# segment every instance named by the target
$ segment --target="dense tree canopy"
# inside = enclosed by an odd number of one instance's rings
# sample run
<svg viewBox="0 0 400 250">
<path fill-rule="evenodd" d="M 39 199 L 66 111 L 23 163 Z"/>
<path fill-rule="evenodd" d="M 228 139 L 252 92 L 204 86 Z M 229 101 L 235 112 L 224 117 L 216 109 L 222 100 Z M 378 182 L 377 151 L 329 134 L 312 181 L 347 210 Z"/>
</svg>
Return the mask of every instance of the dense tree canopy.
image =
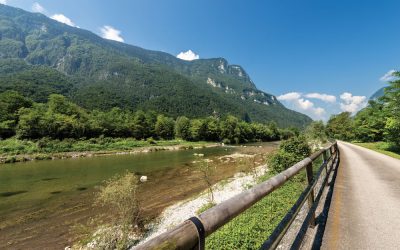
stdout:
<svg viewBox="0 0 400 250">
<path fill-rule="evenodd" d="M 0 137 L 5 138 L 15 135 L 22 139 L 39 139 L 43 138 L 60 139 L 73 138 L 78 139 L 83 138 L 110 137 L 118 138 L 131 137 L 141 140 L 149 138 L 160 139 L 168 139 L 179 138 L 194 141 L 223 141 L 227 143 L 238 143 L 254 141 L 265 141 L 278 140 L 282 135 L 287 135 L 289 130 L 278 129 L 275 123 L 264 124 L 258 123 L 250 123 L 240 120 L 236 116 L 229 115 L 225 117 L 211 116 L 200 119 L 192 119 L 182 116 L 176 119 L 151 111 L 146 111 L 139 110 L 134 112 L 116 107 L 108 111 L 92 110 L 86 110 L 59 94 L 49 95 L 47 103 L 36 103 L 22 96 L 16 92 L 9 91 L 0 94 L 0 122 L 1 126 Z"/>
<path fill-rule="evenodd" d="M 337 115 L 332 115 L 327 124 L 327 130 L 331 137 L 338 139 L 345 140 L 352 140 L 354 137 L 354 127 L 353 120 L 351 117 L 351 113 L 347 112 L 344 112 Z"/>
</svg>

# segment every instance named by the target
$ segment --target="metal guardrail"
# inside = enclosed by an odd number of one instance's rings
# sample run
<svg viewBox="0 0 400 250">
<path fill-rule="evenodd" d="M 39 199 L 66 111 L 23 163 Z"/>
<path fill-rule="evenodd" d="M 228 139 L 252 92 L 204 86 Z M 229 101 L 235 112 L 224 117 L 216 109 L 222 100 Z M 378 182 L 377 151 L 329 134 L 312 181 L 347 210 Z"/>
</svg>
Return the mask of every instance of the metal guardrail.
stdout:
<svg viewBox="0 0 400 250">
<path fill-rule="evenodd" d="M 166 232 L 134 248 L 139 250 L 144 249 L 204 249 L 205 245 L 205 237 L 211 234 L 263 198 L 284 184 L 291 178 L 300 172 L 301 170 L 306 169 L 308 184 L 307 188 L 303 191 L 297 201 L 268 238 L 261 247 L 261 249 L 275 249 L 278 245 L 299 212 L 306 200 L 308 200 L 309 208 L 308 214 L 303 225 L 315 227 L 315 211 L 332 169 L 340 162 L 340 155 L 336 141 L 331 145 L 319 151 L 297 163 L 291 167 L 266 181 L 259 184 L 209 209 L 202 213 L 197 217 L 190 218 L 173 229 Z M 299 248 L 304 237 L 305 236 L 301 229 L 294 242 L 292 248 Z M 322 155 L 323 161 L 315 176 L 313 174 L 313 162 Z M 314 189 L 323 171 L 325 170 L 325 176 L 317 196 L 314 195 Z"/>
</svg>

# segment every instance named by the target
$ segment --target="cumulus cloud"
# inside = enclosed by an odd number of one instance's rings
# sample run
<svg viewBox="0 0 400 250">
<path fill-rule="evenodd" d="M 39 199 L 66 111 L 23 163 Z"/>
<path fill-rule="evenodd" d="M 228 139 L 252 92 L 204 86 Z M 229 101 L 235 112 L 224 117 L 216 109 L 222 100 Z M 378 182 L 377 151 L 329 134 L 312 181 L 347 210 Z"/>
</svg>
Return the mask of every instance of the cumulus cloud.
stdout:
<svg viewBox="0 0 400 250">
<path fill-rule="evenodd" d="M 340 107 L 342 111 L 354 113 L 365 107 L 367 104 L 367 100 L 366 96 L 353 96 L 351 93 L 345 92 L 339 96 L 342 101 L 340 104 Z"/>
<path fill-rule="evenodd" d="M 391 70 L 390 70 L 383 75 L 380 79 L 380 81 L 385 81 L 383 82 L 391 81 L 395 79 L 395 76 L 392 74 L 396 72 L 397 71 L 393 69 Z"/>
<path fill-rule="evenodd" d="M 309 98 L 322 100 L 322 101 L 330 103 L 335 103 L 336 101 L 336 97 L 332 95 L 317 93 L 308 93 L 310 94 L 306 94 L 305 97 Z"/>
<path fill-rule="evenodd" d="M 68 25 L 73 27 L 77 27 L 72 21 L 71 19 L 62 14 L 55 14 L 51 16 L 51 18 L 57 21 Z"/>
<path fill-rule="evenodd" d="M 301 96 L 301 94 L 297 92 L 291 92 L 284 94 L 277 97 L 278 100 L 285 101 L 290 101 L 299 99 Z"/>
<path fill-rule="evenodd" d="M 309 100 L 302 98 L 302 94 L 297 92 L 291 92 L 284 94 L 277 97 L 278 100 L 287 102 L 293 106 L 293 108 L 301 112 L 304 112 L 310 115 L 315 118 L 320 118 L 327 112 L 321 107 L 316 107 L 314 103 Z"/>
<path fill-rule="evenodd" d="M 7 0 L 0 0 L 0 4 L 7 4 Z"/>
<path fill-rule="evenodd" d="M 105 25 L 100 29 L 101 31 L 101 36 L 106 39 L 112 40 L 120 42 L 124 42 L 124 40 L 121 35 L 121 31 L 111 26 L 107 25 Z"/>
<path fill-rule="evenodd" d="M 185 52 L 180 52 L 177 56 L 177 58 L 188 61 L 190 61 L 194 60 L 199 59 L 199 55 L 194 53 L 192 50 L 189 50 Z"/>
<path fill-rule="evenodd" d="M 32 4 L 32 10 L 33 12 L 44 13 L 46 12 L 46 9 L 41 5 L 37 2 L 36 2 Z"/>
</svg>

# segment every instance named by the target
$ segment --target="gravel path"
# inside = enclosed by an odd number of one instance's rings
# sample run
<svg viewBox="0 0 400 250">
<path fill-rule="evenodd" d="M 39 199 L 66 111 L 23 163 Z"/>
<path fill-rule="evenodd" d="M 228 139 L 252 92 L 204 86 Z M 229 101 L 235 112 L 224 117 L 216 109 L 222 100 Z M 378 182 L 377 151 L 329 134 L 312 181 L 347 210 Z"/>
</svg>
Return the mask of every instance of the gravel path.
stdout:
<svg viewBox="0 0 400 250">
<path fill-rule="evenodd" d="M 339 147 L 341 154 L 341 161 L 336 181 L 331 205 L 326 228 L 323 240 L 322 249 L 400 249 L 400 160 L 357 146 L 343 142 L 339 142 Z"/>
</svg>

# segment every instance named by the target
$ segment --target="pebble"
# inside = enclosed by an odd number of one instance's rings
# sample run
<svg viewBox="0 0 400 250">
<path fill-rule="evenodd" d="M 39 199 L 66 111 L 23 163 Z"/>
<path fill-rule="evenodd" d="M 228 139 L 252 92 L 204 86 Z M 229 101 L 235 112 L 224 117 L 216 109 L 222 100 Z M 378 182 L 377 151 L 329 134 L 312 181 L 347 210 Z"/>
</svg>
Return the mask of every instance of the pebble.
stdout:
<svg viewBox="0 0 400 250">
<path fill-rule="evenodd" d="M 148 179 L 148 177 L 146 176 L 141 176 L 140 178 L 140 182 L 146 182 Z"/>
</svg>

